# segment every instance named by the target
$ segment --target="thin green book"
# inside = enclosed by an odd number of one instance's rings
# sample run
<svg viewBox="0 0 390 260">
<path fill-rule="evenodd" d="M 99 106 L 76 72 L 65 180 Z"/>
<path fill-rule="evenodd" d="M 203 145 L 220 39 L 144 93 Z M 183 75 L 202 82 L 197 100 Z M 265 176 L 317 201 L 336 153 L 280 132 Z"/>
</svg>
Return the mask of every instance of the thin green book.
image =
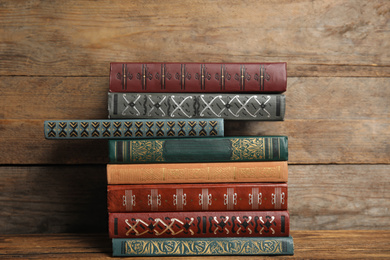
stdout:
<svg viewBox="0 0 390 260">
<path fill-rule="evenodd" d="M 294 255 L 293 237 L 254 237 L 230 238 L 226 237 L 210 238 L 176 238 L 168 239 L 164 238 L 142 239 L 112 239 L 113 252 L 113 256 L 151 256 L 155 257 L 160 256 L 206 256 L 211 255 L 215 256 L 240 255 Z"/>
<path fill-rule="evenodd" d="M 287 136 L 262 136 L 260 137 L 221 137 L 199 138 L 183 138 L 161 139 L 137 140 L 109 140 L 109 163 L 172 163 L 195 162 L 217 162 L 240 161 L 288 161 L 288 141 Z"/>
</svg>

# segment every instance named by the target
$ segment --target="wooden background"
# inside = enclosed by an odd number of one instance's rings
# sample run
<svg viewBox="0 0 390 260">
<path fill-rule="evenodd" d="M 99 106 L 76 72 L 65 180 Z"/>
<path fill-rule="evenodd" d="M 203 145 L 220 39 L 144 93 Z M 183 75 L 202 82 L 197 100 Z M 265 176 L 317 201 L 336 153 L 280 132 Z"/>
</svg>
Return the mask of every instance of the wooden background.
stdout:
<svg viewBox="0 0 390 260">
<path fill-rule="evenodd" d="M 43 121 L 50 119 L 107 119 L 107 100 L 109 63 L 116 61 L 143 62 L 288 62 L 288 83 L 286 117 L 284 122 L 226 122 L 227 135 L 256 135 L 279 134 L 289 136 L 289 206 L 292 230 L 371 229 L 379 230 L 390 229 L 390 14 L 390 1 L 351 1 L 347 0 L 321 1 L 302 0 L 260 1 L 168 1 L 40 1 L 0 1 L 0 234 L 83 232 L 87 233 L 106 232 L 107 224 L 105 166 L 107 162 L 107 140 L 56 141 L 43 139 Z"/>
</svg>

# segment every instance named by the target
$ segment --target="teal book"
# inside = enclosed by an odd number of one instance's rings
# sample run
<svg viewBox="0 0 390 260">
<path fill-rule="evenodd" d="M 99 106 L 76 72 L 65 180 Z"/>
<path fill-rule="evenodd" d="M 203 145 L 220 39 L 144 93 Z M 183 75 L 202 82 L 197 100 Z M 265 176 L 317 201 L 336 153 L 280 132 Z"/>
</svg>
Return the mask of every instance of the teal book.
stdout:
<svg viewBox="0 0 390 260">
<path fill-rule="evenodd" d="M 233 94 L 209 93 L 193 93 L 189 94 L 185 93 L 114 93 L 108 92 L 108 106 L 109 118 L 154 118 L 158 119 L 165 118 L 184 118 L 188 119 L 195 118 L 222 118 L 226 120 L 246 120 L 269 121 L 279 121 L 284 119 L 285 111 L 285 96 L 281 94 L 259 95 L 261 94 L 243 94 L 237 93 Z"/>
<path fill-rule="evenodd" d="M 160 256 L 224 256 L 232 255 L 236 256 L 255 255 L 294 255 L 294 249 L 293 238 L 291 237 L 251 237 L 231 238 L 227 237 L 205 238 L 163 238 L 139 239 L 135 238 L 127 239 L 112 239 L 113 256 L 151 256 L 155 257 Z"/>
<path fill-rule="evenodd" d="M 109 140 L 109 163 L 171 163 L 194 162 L 217 162 L 240 161 L 288 161 L 288 141 L 287 136 L 262 136 L 260 137 L 220 137 L 198 138 L 184 138 L 137 140 Z"/>
<path fill-rule="evenodd" d="M 224 135 L 224 123 L 223 119 L 159 119 L 113 120 L 107 119 L 105 120 L 53 120 L 44 122 L 44 130 L 45 138 L 50 139 L 112 139 L 163 138 L 186 137 L 215 137 Z"/>
</svg>

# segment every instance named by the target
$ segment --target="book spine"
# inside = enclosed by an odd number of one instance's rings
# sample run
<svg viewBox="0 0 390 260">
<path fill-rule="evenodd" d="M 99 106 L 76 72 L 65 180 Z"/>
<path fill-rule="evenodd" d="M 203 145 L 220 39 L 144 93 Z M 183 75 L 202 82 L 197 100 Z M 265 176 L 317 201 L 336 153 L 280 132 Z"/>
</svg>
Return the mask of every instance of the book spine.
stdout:
<svg viewBox="0 0 390 260">
<path fill-rule="evenodd" d="M 178 63 L 110 63 L 110 80 L 109 87 L 111 92 L 179 92 L 183 93 L 188 92 L 198 93 L 217 92 L 243 93 L 247 92 L 262 93 L 281 93 L 285 91 L 287 86 L 287 63 L 246 63 L 242 64 L 234 63 L 188 63 L 184 64 Z"/>
<path fill-rule="evenodd" d="M 148 239 L 136 238 L 126 239 L 116 238 L 112 239 L 113 256 L 196 256 L 218 256 L 229 255 L 236 256 L 259 255 L 294 255 L 294 250 L 293 239 L 290 235 L 289 237 L 277 237 L 273 238 L 255 237 L 248 238 L 248 237 L 231 238 L 225 237 L 199 238 L 158 238 Z"/>
<path fill-rule="evenodd" d="M 211 163 L 175 163 L 153 164 L 107 164 L 107 180 L 108 184 L 163 184 L 176 183 L 180 184 L 189 183 L 215 183 L 232 182 L 236 183 L 271 182 L 288 182 L 288 170 L 287 161 L 275 161 L 273 162 L 241 162 Z"/>
<path fill-rule="evenodd" d="M 109 213 L 109 234 L 110 238 L 161 238 L 184 237 L 284 237 L 289 236 L 289 216 L 288 211 L 223 211 L 219 212 L 206 211 L 202 212 L 158 212 L 136 213 Z"/>
<path fill-rule="evenodd" d="M 287 183 L 281 183 L 267 184 L 263 183 L 243 184 L 232 183 L 216 184 L 203 184 L 190 184 L 170 185 L 166 184 L 156 185 L 108 185 L 107 199 L 108 211 L 112 213 L 123 212 L 138 212 L 169 211 L 173 212 L 178 211 L 231 211 L 236 210 L 240 211 L 263 210 L 287 210 Z"/>
<path fill-rule="evenodd" d="M 221 118 L 229 120 L 249 120 L 268 121 L 283 120 L 285 112 L 285 96 L 281 94 L 260 95 L 254 94 L 220 94 L 210 93 L 202 94 L 162 93 L 112 93 L 108 92 L 108 112 L 110 118 L 125 118 L 129 119 L 148 118 L 153 118 L 157 119 L 166 118 L 185 118 L 189 119 L 196 118 Z"/>
<path fill-rule="evenodd" d="M 134 120 L 53 120 L 44 122 L 44 128 L 45 138 L 50 139 L 133 139 L 186 137 L 215 137 L 224 135 L 224 119 L 152 119 L 146 120 L 140 119 Z"/>
<path fill-rule="evenodd" d="M 223 137 L 195 138 L 191 139 L 187 138 L 158 139 L 140 140 L 109 140 L 109 163 L 159 163 L 170 162 L 174 163 L 181 162 L 213 162 L 236 161 L 287 161 L 288 157 L 287 136 L 264 136 L 262 137 Z"/>
</svg>

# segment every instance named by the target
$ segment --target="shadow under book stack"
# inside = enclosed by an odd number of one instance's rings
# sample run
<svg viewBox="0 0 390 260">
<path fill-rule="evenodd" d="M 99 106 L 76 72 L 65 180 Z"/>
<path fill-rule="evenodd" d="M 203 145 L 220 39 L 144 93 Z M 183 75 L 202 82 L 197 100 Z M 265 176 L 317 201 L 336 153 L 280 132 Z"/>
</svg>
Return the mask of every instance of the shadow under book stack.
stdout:
<svg viewBox="0 0 390 260">
<path fill-rule="evenodd" d="M 247 64 L 147 63 L 111 63 L 110 78 L 110 90 L 108 94 L 109 119 L 146 120 L 135 124 L 129 133 L 143 139 L 109 140 L 109 163 L 107 167 L 109 227 L 109 235 L 112 239 L 114 256 L 219 255 L 274 255 L 293 254 L 293 242 L 289 234 L 289 215 L 287 209 L 288 149 L 286 136 L 224 137 L 224 120 L 283 120 L 285 108 L 285 97 L 281 93 L 286 90 L 286 63 L 258 64 Z"/>
<path fill-rule="evenodd" d="M 287 89 L 286 63 L 207 64 L 189 63 L 185 64 L 175 63 L 111 63 L 108 102 L 109 119 L 45 121 L 45 136 L 49 139 L 109 139 L 109 162 L 107 166 L 107 199 L 109 219 L 109 236 L 112 240 L 114 256 L 221 255 L 292 255 L 294 250 L 289 225 L 290 221 L 287 207 L 288 147 L 286 136 L 242 136 L 224 137 L 224 120 L 256 120 L 260 121 L 283 120 L 285 111 L 285 97 L 282 93 Z"/>
</svg>

